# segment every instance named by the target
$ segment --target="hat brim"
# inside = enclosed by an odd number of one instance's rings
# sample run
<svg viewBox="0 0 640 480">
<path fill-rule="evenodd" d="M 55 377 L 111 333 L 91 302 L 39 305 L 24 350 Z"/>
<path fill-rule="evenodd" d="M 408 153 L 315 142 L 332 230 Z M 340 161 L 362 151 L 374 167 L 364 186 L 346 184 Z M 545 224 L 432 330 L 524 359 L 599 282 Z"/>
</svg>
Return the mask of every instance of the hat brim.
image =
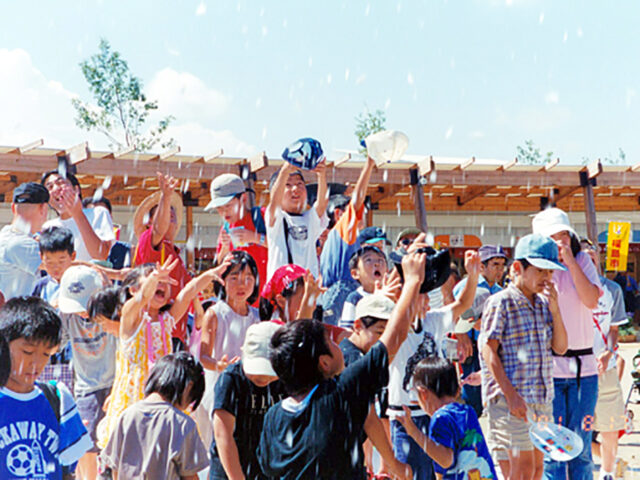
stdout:
<svg viewBox="0 0 640 480">
<path fill-rule="evenodd" d="M 364 245 L 376 243 L 380 241 L 384 241 L 386 245 L 391 245 L 391 242 L 386 238 L 382 237 L 378 237 L 376 238 L 370 239 L 363 242 Z"/>
<path fill-rule="evenodd" d="M 580 237 L 573 228 L 564 224 L 554 224 L 550 225 L 546 225 L 539 228 L 538 231 L 534 231 L 534 233 L 538 233 L 542 235 L 550 237 L 558 233 L 565 231 L 569 232 L 578 238 Z"/>
<path fill-rule="evenodd" d="M 551 260 L 539 258 L 525 257 L 526 260 L 532 265 L 536 267 L 541 269 L 566 271 L 566 267 L 560 263 Z"/>
<path fill-rule="evenodd" d="M 71 314 L 78 313 L 86 311 L 86 305 L 83 306 L 78 300 L 62 297 L 58 298 L 58 308 L 61 313 L 67 314 Z M 88 298 L 87 301 L 88 304 Z"/>
<path fill-rule="evenodd" d="M 270 361 L 266 358 L 259 357 L 257 358 L 250 358 L 242 357 L 242 367 L 245 374 L 254 375 L 265 375 L 269 376 L 278 377 L 272 366 Z"/>
<path fill-rule="evenodd" d="M 136 237 L 139 239 L 142 233 L 147 229 L 144 221 L 145 217 L 153 207 L 159 204 L 161 192 L 157 191 L 145 198 L 135 211 L 133 219 L 133 226 Z M 183 219 L 183 204 L 180 195 L 175 191 L 171 193 L 170 204 L 175 210 L 178 229 L 180 229 Z"/>
<path fill-rule="evenodd" d="M 454 329 L 454 333 L 459 334 L 464 334 L 469 332 L 474 326 L 476 322 L 476 319 L 472 317 L 473 318 L 466 319 L 460 318 L 456 324 Z"/>
<path fill-rule="evenodd" d="M 212 200 L 204 207 L 204 211 L 208 211 L 225 205 L 235 198 L 237 194 L 233 194 L 228 196 L 212 198 Z"/>
</svg>

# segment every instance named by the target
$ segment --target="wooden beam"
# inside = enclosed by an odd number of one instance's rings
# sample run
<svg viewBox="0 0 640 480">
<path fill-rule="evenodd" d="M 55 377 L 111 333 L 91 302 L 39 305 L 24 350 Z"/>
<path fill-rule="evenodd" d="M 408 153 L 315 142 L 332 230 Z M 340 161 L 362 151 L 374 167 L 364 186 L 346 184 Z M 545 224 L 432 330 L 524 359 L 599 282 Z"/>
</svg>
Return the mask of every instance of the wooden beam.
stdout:
<svg viewBox="0 0 640 480">
<path fill-rule="evenodd" d="M 600 159 L 595 160 L 597 161 L 592 162 L 586 166 L 583 170 L 586 170 L 589 179 L 595 178 L 600 175 L 603 171 L 603 167 L 601 161 L 600 163 Z"/>
<path fill-rule="evenodd" d="M 180 146 L 175 146 L 170 149 L 160 154 L 158 157 L 159 160 L 164 161 L 174 156 L 181 151 L 181 150 Z"/>
<path fill-rule="evenodd" d="M 541 171 L 549 172 L 551 170 L 556 166 L 559 164 L 560 160 L 561 159 L 557 158 L 553 160 L 552 160 L 544 165 L 541 169 Z"/>
<path fill-rule="evenodd" d="M 464 205 L 478 197 L 483 196 L 488 192 L 494 189 L 496 187 L 492 186 L 484 187 L 483 185 L 478 187 L 470 187 L 466 188 L 461 196 L 457 196 L 457 205 L 460 206 Z"/>
<path fill-rule="evenodd" d="M 474 164 L 476 160 L 475 157 L 471 157 L 471 158 L 460 164 L 455 168 L 457 168 L 461 170 L 465 170 L 469 167 Z"/>
<path fill-rule="evenodd" d="M 406 185 L 396 184 L 386 184 L 378 187 L 378 189 L 371 194 L 371 202 L 375 204 L 387 198 L 392 197 L 398 192 L 403 189 Z"/>
<path fill-rule="evenodd" d="M 593 184 L 595 183 L 595 179 L 590 179 L 587 171 L 581 171 L 579 175 L 580 183 L 583 188 L 584 203 L 587 233 L 587 237 L 595 244 L 597 244 L 597 225 L 596 210 L 593 191 Z"/>
<path fill-rule="evenodd" d="M 84 142 L 74 146 L 59 153 L 58 155 L 63 155 L 68 158 L 69 164 L 74 165 L 82 162 L 86 160 L 90 157 L 90 152 L 88 146 L 88 142 Z"/>
<path fill-rule="evenodd" d="M 501 165 L 496 169 L 499 171 L 504 171 L 508 170 L 518 164 L 518 159 L 516 156 L 515 158 L 506 164 Z"/>
<path fill-rule="evenodd" d="M 133 146 L 128 146 L 123 149 L 112 154 L 112 158 L 120 158 L 131 153 L 135 151 L 135 147 Z"/>
<path fill-rule="evenodd" d="M 268 166 L 269 162 L 265 152 L 264 151 L 257 154 L 247 158 L 246 161 L 250 167 L 250 172 L 254 173 L 264 169 Z"/>
<path fill-rule="evenodd" d="M 423 176 L 429 175 L 430 173 L 435 171 L 436 169 L 435 163 L 432 156 L 429 157 L 417 162 L 418 167 L 420 175 Z"/>
<path fill-rule="evenodd" d="M 203 161 L 206 163 L 210 163 L 212 162 L 223 155 L 223 149 L 221 148 L 217 150 L 217 151 L 203 157 Z"/>
<path fill-rule="evenodd" d="M 39 147 L 43 145 L 44 141 L 43 139 L 39 139 L 32 142 L 17 148 L 13 152 L 17 153 L 24 154 Z"/>
<path fill-rule="evenodd" d="M 428 228 L 427 219 L 427 212 L 425 202 L 423 187 L 421 181 L 422 177 L 418 168 L 413 168 L 410 170 L 412 194 L 414 203 L 415 222 L 417 228 L 426 233 Z"/>
<path fill-rule="evenodd" d="M 351 153 L 346 153 L 344 156 L 333 162 L 333 167 L 337 167 L 345 163 L 351 159 L 352 158 Z"/>
<path fill-rule="evenodd" d="M 552 197 L 549 198 L 554 202 L 558 202 L 563 199 L 572 195 L 581 188 L 580 186 L 577 186 L 573 187 L 566 187 L 559 189 L 558 193 L 554 193 Z"/>
</svg>

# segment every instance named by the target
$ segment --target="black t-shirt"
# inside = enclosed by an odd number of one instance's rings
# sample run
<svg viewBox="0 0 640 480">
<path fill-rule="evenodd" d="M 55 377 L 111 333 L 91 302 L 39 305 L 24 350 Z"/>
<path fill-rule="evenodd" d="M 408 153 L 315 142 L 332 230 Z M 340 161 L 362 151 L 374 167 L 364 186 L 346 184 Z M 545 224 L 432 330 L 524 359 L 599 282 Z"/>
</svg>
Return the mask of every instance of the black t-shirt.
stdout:
<svg viewBox="0 0 640 480">
<path fill-rule="evenodd" d="M 347 367 L 354 362 L 364 356 L 364 352 L 361 350 L 352 342 L 347 338 L 345 338 L 340 342 L 339 347 L 343 354 L 344 359 L 345 367 Z"/>
<path fill-rule="evenodd" d="M 256 451 L 259 441 L 264 417 L 268 409 L 277 402 L 286 396 L 279 381 L 274 382 L 265 387 L 258 387 L 247 378 L 242 368 L 242 363 L 238 362 L 229 366 L 221 375 L 216 383 L 214 391 L 214 405 L 213 410 L 224 410 L 234 415 L 236 423 L 233 437 L 238 448 L 240 463 L 246 479 L 265 479 L 270 477 L 262 475 L 256 456 Z M 214 438 L 210 449 L 211 459 L 211 465 L 210 470 L 212 478 L 227 478 L 218 454 Z"/>
<path fill-rule="evenodd" d="M 289 399 L 282 400 L 267 412 L 258 451 L 258 458 L 263 471 L 268 475 L 285 479 L 365 479 L 364 458 L 360 439 L 371 402 L 377 391 L 388 383 L 388 356 L 386 347 L 379 341 L 360 359 L 348 366 L 340 376 L 317 385 L 303 402 L 297 404 Z"/>
</svg>

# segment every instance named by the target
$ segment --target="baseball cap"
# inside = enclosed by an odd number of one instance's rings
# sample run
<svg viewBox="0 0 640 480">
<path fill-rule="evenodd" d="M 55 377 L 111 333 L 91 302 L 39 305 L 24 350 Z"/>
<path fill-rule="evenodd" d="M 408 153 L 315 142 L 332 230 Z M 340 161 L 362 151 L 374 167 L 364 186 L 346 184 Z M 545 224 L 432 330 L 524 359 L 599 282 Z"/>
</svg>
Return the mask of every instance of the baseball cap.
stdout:
<svg viewBox="0 0 640 480">
<path fill-rule="evenodd" d="M 471 330 L 476 322 L 482 315 L 485 303 L 491 294 L 491 293 L 488 289 L 481 287 L 477 287 L 474 299 L 472 306 L 464 312 L 461 315 L 454 329 L 454 333 L 466 333 Z"/>
<path fill-rule="evenodd" d="M 250 326 L 247 330 L 242 348 L 242 367 L 245 374 L 256 375 L 260 375 L 277 376 L 271 364 L 269 357 L 270 342 L 273 334 L 282 326 L 274 322 L 260 322 Z"/>
<path fill-rule="evenodd" d="M 507 257 L 503 247 L 499 245 L 484 245 L 477 249 L 480 257 L 480 261 L 483 262 L 490 260 L 492 258 L 504 258 L 506 261 Z"/>
<path fill-rule="evenodd" d="M 367 153 L 375 162 L 378 167 L 386 163 L 399 160 L 407 150 L 409 142 L 407 135 L 402 132 L 393 130 L 384 130 L 370 135 L 361 141 L 361 145 L 367 149 Z"/>
<path fill-rule="evenodd" d="M 298 140 L 293 143 L 284 150 L 282 154 L 282 158 L 289 163 L 299 168 L 306 170 L 312 170 L 321 162 L 325 159 L 325 157 L 320 142 L 312 138 L 306 137 Z"/>
<path fill-rule="evenodd" d="M 243 193 L 247 190 L 242 178 L 235 174 L 225 173 L 227 174 L 222 174 L 213 179 L 210 188 L 211 200 L 204 209 L 206 211 L 225 205 L 236 196 Z"/>
<path fill-rule="evenodd" d="M 267 283 L 262 287 L 261 296 L 269 301 L 273 302 L 277 294 L 282 294 L 282 291 L 290 285 L 297 279 L 306 275 L 307 270 L 298 265 L 292 264 L 288 264 L 278 268 Z"/>
<path fill-rule="evenodd" d="M 539 233 L 534 233 L 525 236 L 520 239 L 516 245 L 515 249 L 514 258 L 516 260 L 526 259 L 531 264 L 539 268 L 557 270 L 567 270 L 559 261 L 558 256 L 558 248 L 555 242 L 548 236 L 543 235 Z"/>
<path fill-rule="evenodd" d="M 419 229 L 415 227 L 409 227 L 404 229 L 400 232 L 396 238 L 396 246 L 404 237 L 412 235 L 418 235 L 423 232 Z"/>
<path fill-rule="evenodd" d="M 369 316 L 385 320 L 390 319 L 393 310 L 395 306 L 394 302 L 384 295 L 379 293 L 375 293 L 370 295 L 365 296 L 357 303 L 355 311 L 355 318 L 358 319 Z"/>
<path fill-rule="evenodd" d="M 58 303 L 58 307 L 62 313 L 78 313 L 86 311 L 89 300 L 92 296 L 103 288 L 103 284 L 102 279 L 99 273 L 90 267 L 82 265 L 70 266 L 64 273 L 61 279 L 60 284 Z"/>
<path fill-rule="evenodd" d="M 34 182 L 27 182 L 21 184 L 14 189 L 13 196 L 13 203 L 22 204 L 39 204 L 48 203 L 50 196 L 48 191 L 44 186 Z"/>
<path fill-rule="evenodd" d="M 391 243 L 388 239 L 385 232 L 382 228 L 378 227 L 366 227 L 359 233 L 358 238 L 358 242 L 362 245 L 377 242 L 381 240 L 390 245 Z"/>
<path fill-rule="evenodd" d="M 576 232 L 572 227 L 568 215 L 563 210 L 553 207 L 544 210 L 535 215 L 532 220 L 532 227 L 533 233 L 538 233 L 549 237 L 555 234 L 563 231 L 567 231 L 578 237 L 579 237 Z"/>
</svg>

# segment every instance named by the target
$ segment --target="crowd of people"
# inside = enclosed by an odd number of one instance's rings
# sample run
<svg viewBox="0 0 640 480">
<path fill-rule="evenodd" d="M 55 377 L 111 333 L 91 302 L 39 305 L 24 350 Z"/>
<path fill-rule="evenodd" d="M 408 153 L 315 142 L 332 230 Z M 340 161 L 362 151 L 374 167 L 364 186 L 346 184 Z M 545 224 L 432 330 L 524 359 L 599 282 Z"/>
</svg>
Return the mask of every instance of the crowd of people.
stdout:
<svg viewBox="0 0 640 480">
<path fill-rule="evenodd" d="M 205 209 L 221 216 L 214 267 L 195 275 L 189 271 L 175 242 L 181 224 L 182 204 L 174 177 L 157 174 L 159 189 L 137 208 L 133 220 L 137 242 L 132 246 L 116 240 L 108 199 L 93 197 L 83 200 L 80 185 L 72 173 L 56 170 L 43 174 L 41 183 L 24 183 L 13 190 L 12 223 L 0 229 L 0 479 L 110 478 L 195 479 L 206 468 L 210 479 L 496 479 L 579 479 L 593 478 L 592 441 L 601 459 L 600 479 L 613 479 L 619 431 L 624 431 L 626 418 L 620 383 L 622 367 L 617 354 L 617 327 L 627 321 L 622 289 L 602 275 L 597 247 L 577 235 L 564 211 L 552 207 L 533 217 L 532 232 L 518 240 L 511 259 L 498 244 L 465 252 L 463 279 L 448 257 L 427 245 L 425 233 L 411 227 L 402 231 L 393 245 L 382 228 L 364 225 L 365 195 L 375 163 L 368 158 L 350 197 L 328 194 L 324 162 L 304 172 L 286 161 L 271 180 L 267 206 L 251 207 L 243 179 L 226 173 L 211 180 L 211 200 Z M 554 461 L 532 445 L 528 427 L 539 421 L 555 422 L 577 433 L 583 439 L 583 450 L 569 462 Z M 308 204 L 306 183 L 311 174 L 318 182 L 314 204 Z M 478 417 L 486 415 L 488 429 L 482 430 Z"/>
</svg>

